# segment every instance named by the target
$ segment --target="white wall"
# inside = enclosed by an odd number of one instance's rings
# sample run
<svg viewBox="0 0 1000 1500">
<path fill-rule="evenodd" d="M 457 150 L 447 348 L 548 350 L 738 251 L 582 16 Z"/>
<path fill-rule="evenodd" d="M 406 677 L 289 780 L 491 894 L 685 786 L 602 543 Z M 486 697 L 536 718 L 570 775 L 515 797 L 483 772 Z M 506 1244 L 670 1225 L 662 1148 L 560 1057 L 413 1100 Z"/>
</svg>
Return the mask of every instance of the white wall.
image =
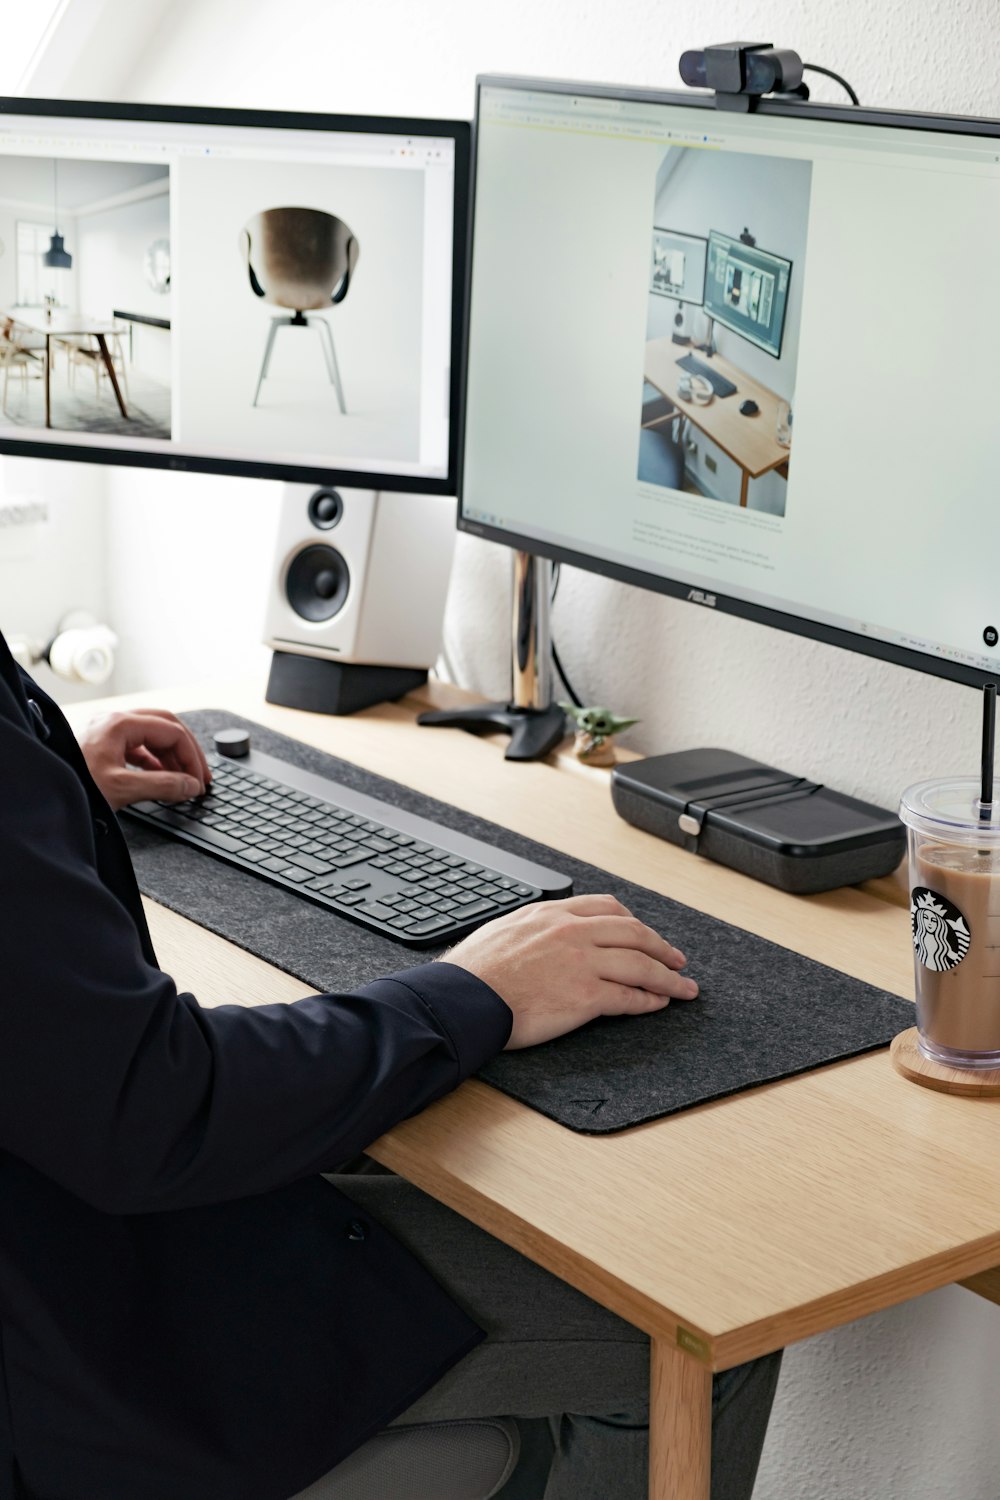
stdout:
<svg viewBox="0 0 1000 1500">
<path fill-rule="evenodd" d="M 149 287 L 144 274 L 145 252 L 155 239 L 170 238 L 170 202 L 165 179 L 164 192 L 100 211 L 82 213 L 77 216 L 74 261 L 78 263 L 79 305 L 90 316 L 109 319 L 114 309 L 167 319 L 171 317 L 171 295 L 157 293 Z M 133 362 L 137 368 L 168 385 L 170 378 L 169 333 L 136 325 Z"/>
<path fill-rule="evenodd" d="M 549 0 L 392 0 L 361 6 L 349 0 L 178 0 L 167 8 L 152 4 L 144 51 L 126 57 L 119 42 L 104 53 L 98 28 L 77 73 L 66 61 L 55 72 L 61 92 L 171 101 L 469 117 L 476 71 L 503 71 L 673 86 L 681 50 L 733 35 L 761 35 L 847 75 L 865 103 L 990 115 L 1000 113 L 993 0 L 945 3 L 848 0 L 827 8 L 797 0 L 620 0 L 616 6 Z M 703 744 L 729 745 L 886 804 L 918 776 L 974 764 L 978 741 L 976 696 L 966 689 L 588 576 L 565 574 L 556 610 L 554 634 L 583 698 L 643 716 L 629 742 L 648 751 Z M 756 1500 L 997 1500 L 1000 1433 L 993 1396 L 1000 1364 L 1000 1314 L 957 1288 L 813 1341 L 790 1352 L 765 1455 Z M 114 477 L 111 500 L 116 619 L 130 636 L 129 681 L 172 677 L 259 661 L 251 593 L 263 585 L 270 553 L 267 485 L 119 472 Z M 509 559 L 501 549 L 460 537 L 447 628 L 449 658 L 461 682 L 499 697 L 506 693 Z M 94 2 L 110 40 L 115 4 Z M 835 85 L 817 82 L 815 97 L 837 98 Z M 211 651 L 201 643 L 206 618 L 212 620 Z"/>
<path fill-rule="evenodd" d="M 46 646 L 66 612 L 85 609 L 100 620 L 107 612 L 104 476 L 96 466 L 81 464 L 47 464 L 8 457 L 0 459 L 0 628 L 8 638 L 19 634 Z M 62 703 L 95 696 L 95 690 L 61 681 L 43 663 L 33 670 L 40 684 Z"/>
</svg>

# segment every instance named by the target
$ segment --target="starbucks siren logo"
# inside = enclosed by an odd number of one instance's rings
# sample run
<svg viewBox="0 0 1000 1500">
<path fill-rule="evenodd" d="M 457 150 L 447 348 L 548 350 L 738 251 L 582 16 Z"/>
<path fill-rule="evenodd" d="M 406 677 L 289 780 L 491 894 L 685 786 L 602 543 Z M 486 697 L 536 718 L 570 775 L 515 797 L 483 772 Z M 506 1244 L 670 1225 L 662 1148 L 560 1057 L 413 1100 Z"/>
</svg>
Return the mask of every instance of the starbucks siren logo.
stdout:
<svg viewBox="0 0 1000 1500">
<path fill-rule="evenodd" d="M 930 970 L 941 972 L 956 967 L 966 955 L 971 941 L 971 934 L 962 912 L 943 896 L 929 889 L 917 887 L 911 891 L 911 916 L 913 945 L 920 962 Z"/>
</svg>

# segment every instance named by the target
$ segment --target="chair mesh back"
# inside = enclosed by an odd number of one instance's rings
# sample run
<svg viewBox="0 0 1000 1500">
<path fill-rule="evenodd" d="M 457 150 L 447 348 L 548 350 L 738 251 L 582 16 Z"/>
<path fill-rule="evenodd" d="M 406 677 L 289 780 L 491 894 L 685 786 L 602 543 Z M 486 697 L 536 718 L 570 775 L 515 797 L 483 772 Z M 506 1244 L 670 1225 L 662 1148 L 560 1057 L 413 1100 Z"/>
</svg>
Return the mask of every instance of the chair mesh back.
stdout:
<svg viewBox="0 0 1000 1500">
<path fill-rule="evenodd" d="M 375 1437 L 326 1476 L 301 1493 L 295 1500 L 487 1500 L 506 1483 L 516 1464 L 520 1445 L 515 1423 L 501 1419 L 492 1419 L 389 1428 Z"/>
</svg>

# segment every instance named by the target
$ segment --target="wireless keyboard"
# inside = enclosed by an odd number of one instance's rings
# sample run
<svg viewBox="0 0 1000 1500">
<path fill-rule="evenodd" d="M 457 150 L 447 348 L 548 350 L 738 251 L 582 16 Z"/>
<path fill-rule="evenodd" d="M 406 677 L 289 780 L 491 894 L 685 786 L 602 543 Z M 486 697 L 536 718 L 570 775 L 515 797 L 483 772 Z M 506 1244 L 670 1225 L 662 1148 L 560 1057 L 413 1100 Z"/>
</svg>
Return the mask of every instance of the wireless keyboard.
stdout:
<svg viewBox="0 0 1000 1500">
<path fill-rule="evenodd" d="M 677 360 L 676 364 L 691 374 L 701 376 L 708 380 L 712 387 L 714 394 L 721 399 L 736 392 L 738 386 L 709 365 L 704 363 L 690 354 Z"/>
<path fill-rule="evenodd" d="M 214 777 L 206 796 L 178 804 L 143 801 L 124 810 L 133 818 L 400 942 L 416 947 L 449 944 L 490 919 L 534 901 L 569 896 L 573 887 L 566 876 L 278 759 L 253 751 L 240 761 L 209 754 Z"/>
</svg>

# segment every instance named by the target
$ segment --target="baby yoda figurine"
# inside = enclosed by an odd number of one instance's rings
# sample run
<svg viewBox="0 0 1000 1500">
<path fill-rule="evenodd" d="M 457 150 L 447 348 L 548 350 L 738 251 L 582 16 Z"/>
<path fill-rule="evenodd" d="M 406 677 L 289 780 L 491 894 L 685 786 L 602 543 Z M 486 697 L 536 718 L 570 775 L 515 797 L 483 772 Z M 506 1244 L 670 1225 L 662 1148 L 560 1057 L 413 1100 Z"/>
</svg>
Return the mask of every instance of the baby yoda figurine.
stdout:
<svg viewBox="0 0 1000 1500">
<path fill-rule="evenodd" d="M 606 708 L 597 706 L 579 708 L 567 702 L 561 702 L 559 706 L 570 716 L 576 728 L 574 754 L 583 762 L 591 765 L 610 766 L 615 764 L 616 759 L 612 736 L 637 723 L 639 719 L 619 717 Z"/>
</svg>

